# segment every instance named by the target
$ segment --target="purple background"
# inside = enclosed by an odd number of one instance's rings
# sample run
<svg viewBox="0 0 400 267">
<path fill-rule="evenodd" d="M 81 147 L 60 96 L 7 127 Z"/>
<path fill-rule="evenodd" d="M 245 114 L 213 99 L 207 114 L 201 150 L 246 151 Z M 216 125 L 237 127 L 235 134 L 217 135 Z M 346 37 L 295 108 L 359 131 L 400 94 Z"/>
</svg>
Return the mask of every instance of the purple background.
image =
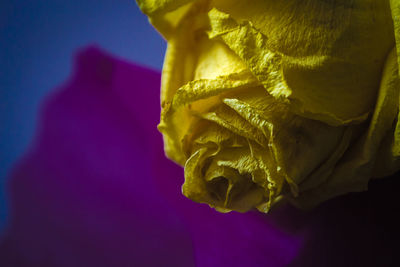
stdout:
<svg viewBox="0 0 400 267">
<path fill-rule="evenodd" d="M 8 208 L 7 194 L 5 187 L 9 171 L 13 164 L 27 149 L 32 139 L 36 126 L 38 109 L 44 97 L 53 89 L 64 81 L 71 71 L 72 57 L 76 50 L 89 44 L 96 44 L 111 53 L 125 59 L 157 69 L 161 69 L 163 56 L 165 49 L 165 43 L 153 28 L 148 24 L 147 19 L 139 10 L 134 0 L 87 0 L 83 1 L 59 0 L 37 0 L 33 1 L 19 0 L 1 0 L 0 5 L 0 159 L 0 234 L 7 220 Z"/>
</svg>

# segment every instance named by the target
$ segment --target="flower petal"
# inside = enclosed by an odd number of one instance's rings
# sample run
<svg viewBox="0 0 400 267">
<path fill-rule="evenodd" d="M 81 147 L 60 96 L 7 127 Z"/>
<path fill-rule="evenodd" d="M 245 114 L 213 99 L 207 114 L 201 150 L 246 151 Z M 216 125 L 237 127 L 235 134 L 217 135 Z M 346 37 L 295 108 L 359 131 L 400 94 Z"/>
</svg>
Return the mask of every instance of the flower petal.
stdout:
<svg viewBox="0 0 400 267">
<path fill-rule="evenodd" d="M 390 4 L 392 13 L 392 18 L 394 26 L 395 40 L 396 38 L 397 57 L 398 63 L 400 66 L 400 2 L 396 0 L 390 0 Z M 399 76 L 400 74 L 400 68 L 399 70 Z"/>
<path fill-rule="evenodd" d="M 400 83 L 398 73 L 397 57 L 396 50 L 393 48 L 386 61 L 385 67 L 383 71 L 378 97 L 376 103 L 375 110 L 367 129 L 353 145 L 336 166 L 328 180 L 313 189 L 303 192 L 305 193 L 295 200 L 305 206 L 315 205 L 325 200 L 341 194 L 366 190 L 371 174 L 375 177 L 381 177 L 385 175 L 391 175 L 400 168 L 400 160 L 398 156 L 395 152 L 397 148 L 395 143 L 389 151 L 386 139 L 393 140 L 393 127 L 398 113 L 399 85 Z M 380 147 L 382 143 L 384 147 Z"/>
<path fill-rule="evenodd" d="M 230 2 L 216 1 L 216 6 L 224 11 L 214 8 L 209 13 L 211 29 L 209 34 L 210 38 L 223 40 L 247 65 L 250 70 L 271 94 L 279 100 L 290 104 L 292 110 L 300 115 L 325 122 L 334 126 L 360 122 L 366 119 L 372 110 L 385 57 L 393 46 L 393 27 L 390 19 L 388 3 L 384 0 L 370 8 L 371 1 L 357 1 L 352 4 L 342 1 L 335 6 L 332 2 L 309 1 L 307 5 L 297 0 L 283 2 L 269 1 L 255 1 L 248 5 L 238 1 Z M 366 20 L 368 16 L 373 16 L 376 20 Z"/>
</svg>

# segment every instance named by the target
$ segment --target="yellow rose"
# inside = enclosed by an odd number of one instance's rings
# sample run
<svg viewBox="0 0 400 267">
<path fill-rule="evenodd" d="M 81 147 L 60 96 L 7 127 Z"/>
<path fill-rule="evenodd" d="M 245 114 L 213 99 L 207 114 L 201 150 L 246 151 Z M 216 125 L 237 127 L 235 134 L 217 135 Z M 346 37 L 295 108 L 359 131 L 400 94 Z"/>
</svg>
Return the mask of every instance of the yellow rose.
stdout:
<svg viewBox="0 0 400 267">
<path fill-rule="evenodd" d="M 197 202 L 206 203 L 222 212 L 233 210 L 244 212 L 254 208 L 266 213 L 277 201 L 288 200 L 299 206 L 310 207 L 335 196 L 349 192 L 366 190 L 370 179 L 388 175 L 400 169 L 400 127 L 397 123 L 399 100 L 399 78 L 398 63 L 400 47 L 400 5 L 398 0 L 254 0 L 250 1 L 232 0 L 199 1 L 181 0 L 137 0 L 139 6 L 169 43 L 163 68 L 161 97 L 162 111 L 159 129 L 163 134 L 167 156 L 185 167 L 184 195 Z"/>
</svg>

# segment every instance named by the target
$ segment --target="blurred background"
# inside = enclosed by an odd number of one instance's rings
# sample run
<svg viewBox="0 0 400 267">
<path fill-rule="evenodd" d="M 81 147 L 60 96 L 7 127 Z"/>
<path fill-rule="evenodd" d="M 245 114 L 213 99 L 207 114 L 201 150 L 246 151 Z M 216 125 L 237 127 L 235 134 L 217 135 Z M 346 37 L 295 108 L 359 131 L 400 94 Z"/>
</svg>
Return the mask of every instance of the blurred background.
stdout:
<svg viewBox="0 0 400 267">
<path fill-rule="evenodd" d="M 60 0 L 0 0 L 0 7 L 0 236 L 7 221 L 8 208 L 7 191 L 7 181 L 10 170 L 19 157 L 28 149 L 36 128 L 38 110 L 43 100 L 49 92 L 65 81 L 70 73 L 74 55 L 77 50 L 88 45 L 96 45 L 116 56 L 160 71 L 166 46 L 164 41 L 148 23 L 147 19 L 139 10 L 134 0 L 88 0 L 82 1 Z"/>
</svg>

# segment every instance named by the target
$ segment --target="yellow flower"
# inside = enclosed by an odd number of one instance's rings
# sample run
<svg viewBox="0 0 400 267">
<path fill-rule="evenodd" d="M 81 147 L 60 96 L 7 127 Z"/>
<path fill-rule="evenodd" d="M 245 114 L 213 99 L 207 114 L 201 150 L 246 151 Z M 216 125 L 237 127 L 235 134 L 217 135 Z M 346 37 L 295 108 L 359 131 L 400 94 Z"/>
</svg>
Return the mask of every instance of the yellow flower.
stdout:
<svg viewBox="0 0 400 267">
<path fill-rule="evenodd" d="M 244 212 L 255 207 L 265 213 L 277 201 L 288 200 L 297 206 L 310 207 L 335 196 L 349 192 L 366 190 L 370 179 L 388 175 L 400 169 L 400 126 L 397 121 L 399 103 L 400 7 L 400 0 L 284 0 L 254 0 L 250 1 L 232 0 L 197 1 L 185 0 L 137 0 L 139 6 L 169 43 L 163 68 L 161 97 L 162 111 L 159 129 L 163 133 L 166 153 L 168 157 L 185 167 L 184 195 L 197 202 L 206 203 L 222 212 L 233 210 Z"/>
</svg>

